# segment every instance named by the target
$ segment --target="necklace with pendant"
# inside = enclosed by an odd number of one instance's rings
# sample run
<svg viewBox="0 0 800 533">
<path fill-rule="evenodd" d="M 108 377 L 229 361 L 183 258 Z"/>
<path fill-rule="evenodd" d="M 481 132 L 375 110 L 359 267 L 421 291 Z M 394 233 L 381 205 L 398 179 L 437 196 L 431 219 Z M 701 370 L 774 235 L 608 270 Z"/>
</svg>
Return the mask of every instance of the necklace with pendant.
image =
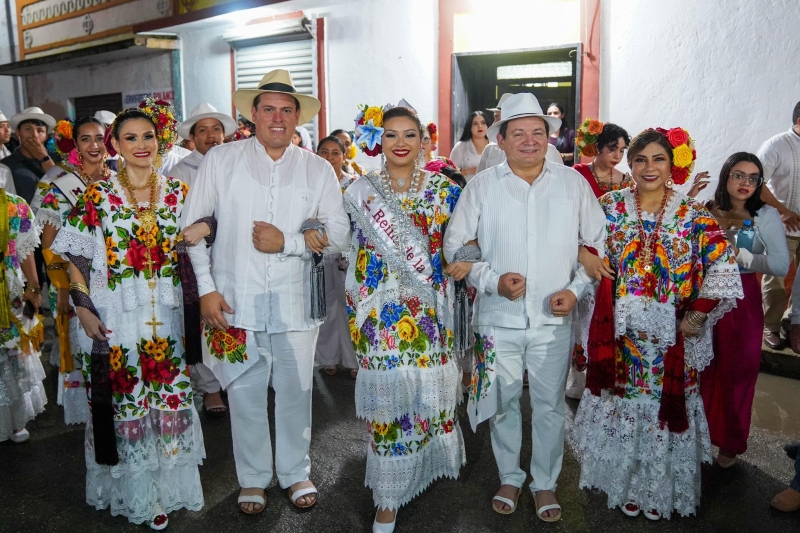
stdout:
<svg viewBox="0 0 800 533">
<path fill-rule="evenodd" d="M 150 232 L 157 222 L 155 212 L 157 200 L 158 188 L 158 176 L 155 170 L 153 169 L 147 184 L 143 186 L 133 187 L 127 172 L 127 168 L 123 166 L 120 170 L 117 176 L 121 185 L 127 189 L 131 196 L 133 206 L 142 227 L 146 232 Z M 134 191 L 146 189 L 150 186 L 150 199 L 148 207 L 144 208 L 140 208 L 135 197 Z"/>
<path fill-rule="evenodd" d="M 672 191 L 666 190 L 663 197 L 661 207 L 652 233 L 649 236 L 645 231 L 638 189 L 634 194 L 638 220 L 638 227 L 641 246 L 641 253 L 640 257 L 644 271 L 649 273 L 652 269 L 655 253 L 655 248 L 658 241 L 664 215 L 666 210 L 665 207 Z"/>
</svg>

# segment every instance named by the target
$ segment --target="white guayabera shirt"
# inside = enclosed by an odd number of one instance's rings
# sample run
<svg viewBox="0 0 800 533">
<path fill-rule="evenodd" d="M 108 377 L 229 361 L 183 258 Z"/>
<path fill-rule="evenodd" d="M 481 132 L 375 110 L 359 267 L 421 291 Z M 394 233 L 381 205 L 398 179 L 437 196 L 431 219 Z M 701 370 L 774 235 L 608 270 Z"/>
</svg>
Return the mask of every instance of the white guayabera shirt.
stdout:
<svg viewBox="0 0 800 533">
<path fill-rule="evenodd" d="M 349 220 L 344 210 L 341 191 L 333 170 L 328 162 L 308 151 L 290 145 L 278 161 L 273 161 L 259 141 L 253 137 L 246 140 L 222 145 L 210 150 L 203 159 L 188 195 L 182 217 L 184 227 L 201 218 L 213 215 L 217 220 L 216 242 L 208 248 L 202 244 L 188 248 L 197 279 L 200 297 L 217 290 L 235 313 L 224 316 L 231 327 L 273 333 L 310 330 L 320 324 L 310 318 L 310 281 L 311 255 L 299 230 L 305 220 L 315 218 L 324 224 L 330 242 L 324 253 L 342 252 L 349 246 Z M 255 221 L 269 222 L 284 233 L 285 243 L 284 253 L 268 254 L 256 250 L 251 239 Z"/>
<path fill-rule="evenodd" d="M 573 291 L 579 300 L 595 287 L 595 281 L 587 275 L 577 261 L 579 243 L 593 247 L 602 255 L 606 234 L 606 218 L 587 180 L 574 169 L 545 160 L 542 172 L 531 185 L 514 174 L 506 162 L 480 173 L 465 187 L 449 223 L 444 244 L 445 258 L 450 261 L 457 250 L 467 242 L 477 238 L 481 253 L 481 261 L 473 265 L 467 281 L 478 290 L 474 319 L 474 325 L 522 329 L 548 324 L 564 324 L 569 318 L 553 316 L 548 299 L 555 293 L 565 289 Z M 513 302 L 498 293 L 499 276 L 508 272 L 518 273 L 526 278 L 526 294 Z"/>
</svg>

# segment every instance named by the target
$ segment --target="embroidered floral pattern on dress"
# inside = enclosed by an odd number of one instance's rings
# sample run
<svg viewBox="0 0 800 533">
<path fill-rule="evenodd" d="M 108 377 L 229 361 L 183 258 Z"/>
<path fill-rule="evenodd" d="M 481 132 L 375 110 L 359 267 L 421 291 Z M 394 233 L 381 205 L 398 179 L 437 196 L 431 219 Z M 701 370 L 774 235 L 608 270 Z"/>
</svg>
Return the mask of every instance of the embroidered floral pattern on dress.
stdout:
<svg viewBox="0 0 800 533">
<path fill-rule="evenodd" d="M 425 447 L 434 436 L 453 433 L 455 427 L 454 412 L 450 411 L 441 411 L 438 416 L 423 418 L 418 414 L 413 417 L 407 413 L 391 422 L 368 421 L 368 430 L 373 436 L 371 444 L 373 453 L 382 456 L 404 456 L 417 453 Z"/>
<path fill-rule="evenodd" d="M 203 333 L 205 340 L 211 354 L 220 361 L 226 361 L 232 363 L 241 363 L 248 359 L 246 348 L 247 333 L 245 330 L 231 327 L 224 331 L 205 326 Z"/>
<path fill-rule="evenodd" d="M 474 367 L 468 392 L 470 397 L 470 402 L 476 402 L 486 397 L 488 391 L 492 384 L 493 371 L 496 353 L 494 345 L 494 337 L 475 333 L 474 356 Z"/>
</svg>

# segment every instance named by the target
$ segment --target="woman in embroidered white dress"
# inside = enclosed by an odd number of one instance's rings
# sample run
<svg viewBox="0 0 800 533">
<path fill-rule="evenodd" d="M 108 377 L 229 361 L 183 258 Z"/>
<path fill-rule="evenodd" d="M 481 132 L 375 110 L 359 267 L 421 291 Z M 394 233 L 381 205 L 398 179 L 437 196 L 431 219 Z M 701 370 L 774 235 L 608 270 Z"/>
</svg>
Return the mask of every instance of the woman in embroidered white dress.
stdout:
<svg viewBox="0 0 800 533">
<path fill-rule="evenodd" d="M 124 515 L 133 523 L 149 522 L 152 529 L 163 529 L 167 524 L 166 513 L 183 508 L 196 511 L 204 505 L 198 467 L 205 455 L 200 424 L 194 407 L 188 369 L 184 357 L 181 287 L 174 248 L 187 187 L 181 181 L 156 174 L 154 160 L 171 145 L 174 126 L 171 109 L 163 102 L 148 100 L 139 109 L 122 111 L 112 126 L 113 144 L 124 163 L 116 177 L 91 184 L 69 216 L 50 249 L 70 258 L 71 297 L 89 341 L 80 343 L 93 416 L 86 429 L 87 503 L 101 509 L 111 506 L 112 515 Z"/>
<path fill-rule="evenodd" d="M 320 327 L 315 356 L 316 363 L 324 366 L 325 373 L 332 376 L 338 372 L 339 366 L 348 369 L 352 378 L 356 377 L 358 370 L 358 363 L 349 334 L 344 285 L 347 267 L 347 261 L 341 252 L 324 255 L 324 271 L 327 315 L 325 321 Z M 358 177 L 344 172 L 345 149 L 341 139 L 332 135 L 321 140 L 318 145 L 317 154 L 328 161 L 333 168 L 342 192 Z"/>
<path fill-rule="evenodd" d="M 451 283 L 443 271 L 442 234 L 462 189 L 441 174 L 422 171 L 419 159 L 422 127 L 415 113 L 404 107 L 391 108 L 383 114 L 380 108 L 370 107 L 359 118 L 358 138 L 373 134 L 372 154 L 382 149 L 386 161 L 384 171 L 361 177 L 345 190 L 345 208 L 351 218 L 353 230 L 346 285 L 350 333 L 360 363 L 355 390 L 357 416 L 366 421 L 368 435 L 366 486 L 371 487 L 377 511 L 373 532 L 393 532 L 397 510 L 441 476 L 456 478 L 465 459 L 462 434 L 455 418 L 460 372 L 453 354 Z"/>
<path fill-rule="evenodd" d="M 63 406 L 65 424 L 78 424 L 88 422 L 90 415 L 82 369 L 82 357 L 78 337 L 84 335 L 69 299 L 68 261 L 50 250 L 51 245 L 70 212 L 89 184 L 107 178 L 114 173 L 104 164 L 107 154 L 104 142 L 105 127 L 98 119 L 88 117 L 77 120 L 74 124 L 67 120 L 59 121 L 54 131 L 57 149 L 62 157 L 62 162 L 51 168 L 39 182 L 31 206 L 36 216 L 36 226 L 42 233 L 42 249 L 47 269 L 50 305 L 56 325 L 57 337 L 51 356 L 51 364 L 59 368 L 57 403 Z"/>
<path fill-rule="evenodd" d="M 41 363 L 39 350 L 43 337 L 43 326 L 38 316 L 26 317 L 23 312 L 24 302 L 30 302 L 37 310 L 41 303 L 33 252 L 39 243 L 38 232 L 35 227 L 33 214 L 25 200 L 0 188 L 0 231 L 6 231 L 5 235 L 0 235 L 1 262 L 0 267 L 4 270 L 0 288 L 0 304 L 4 308 L 0 313 L 0 442 L 10 440 L 15 443 L 26 442 L 30 436 L 25 427 L 26 423 L 42 412 L 47 401 L 43 384 L 45 373 Z M 31 280 L 24 290 L 27 280 Z"/>
<path fill-rule="evenodd" d="M 674 509 L 684 517 L 695 512 L 700 497 L 700 463 L 711 461 L 711 443 L 698 385 L 698 374 L 712 358 L 712 327 L 742 296 L 740 277 L 724 233 L 704 206 L 670 188 L 670 182 L 683 183 L 693 157 L 686 131 L 678 128 L 666 132 L 647 130 L 633 139 L 627 153 L 636 187 L 607 193 L 599 199 L 607 217 L 606 255 L 616 275 L 614 282 L 604 278 L 596 294 L 594 315 L 589 334 L 587 384 L 573 427 L 582 459 L 580 487 L 596 487 L 607 493 L 609 507 L 620 507 L 627 516 L 636 516 L 642 511 L 651 521 L 670 516 Z"/>
</svg>

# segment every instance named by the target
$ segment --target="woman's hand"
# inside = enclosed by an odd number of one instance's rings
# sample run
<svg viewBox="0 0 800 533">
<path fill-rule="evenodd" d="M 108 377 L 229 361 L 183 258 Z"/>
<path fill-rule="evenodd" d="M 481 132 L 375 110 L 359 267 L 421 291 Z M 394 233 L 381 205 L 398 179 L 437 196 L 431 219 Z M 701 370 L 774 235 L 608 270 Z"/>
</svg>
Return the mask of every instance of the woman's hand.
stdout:
<svg viewBox="0 0 800 533">
<path fill-rule="evenodd" d="M 59 289 L 57 292 L 57 314 L 62 315 L 68 316 L 70 312 L 71 308 L 69 298 L 69 289 Z"/>
<path fill-rule="evenodd" d="M 108 335 L 112 332 L 106 328 L 102 321 L 89 310 L 83 307 L 76 307 L 78 318 L 87 336 L 95 340 L 102 341 L 108 341 L 109 339 Z"/>
<path fill-rule="evenodd" d="M 694 329 L 688 322 L 686 317 L 684 316 L 679 325 L 679 332 L 683 334 L 685 338 L 686 337 L 696 337 L 700 333 L 700 329 Z"/>
<path fill-rule="evenodd" d="M 605 259 L 599 257 L 591 252 L 585 246 L 580 246 L 578 260 L 588 275 L 593 278 L 599 281 L 604 277 L 613 280 L 615 276 L 614 270 L 606 263 Z"/>
<path fill-rule="evenodd" d="M 315 229 L 309 229 L 304 232 L 304 238 L 307 248 L 313 252 L 319 254 L 323 253 L 324 248 L 328 246 L 328 239 L 326 233 L 321 233 Z"/>
<path fill-rule="evenodd" d="M 469 273 L 472 266 L 472 262 L 458 262 L 449 264 L 444 272 L 451 276 L 458 281 L 460 281 L 466 277 Z"/>
<path fill-rule="evenodd" d="M 191 246 L 194 246 L 201 242 L 206 237 L 211 234 L 211 228 L 204 222 L 200 222 L 191 225 L 185 228 L 180 234 L 183 238 L 184 242 Z"/>
<path fill-rule="evenodd" d="M 707 187 L 710 181 L 709 174 L 706 170 L 698 173 L 693 180 L 691 190 L 688 192 L 688 196 L 694 198 L 704 189 Z"/>
<path fill-rule="evenodd" d="M 41 295 L 40 291 L 34 292 L 29 288 L 24 291 L 23 296 L 23 301 L 27 301 L 31 303 L 34 307 L 37 313 L 41 307 Z"/>
</svg>

